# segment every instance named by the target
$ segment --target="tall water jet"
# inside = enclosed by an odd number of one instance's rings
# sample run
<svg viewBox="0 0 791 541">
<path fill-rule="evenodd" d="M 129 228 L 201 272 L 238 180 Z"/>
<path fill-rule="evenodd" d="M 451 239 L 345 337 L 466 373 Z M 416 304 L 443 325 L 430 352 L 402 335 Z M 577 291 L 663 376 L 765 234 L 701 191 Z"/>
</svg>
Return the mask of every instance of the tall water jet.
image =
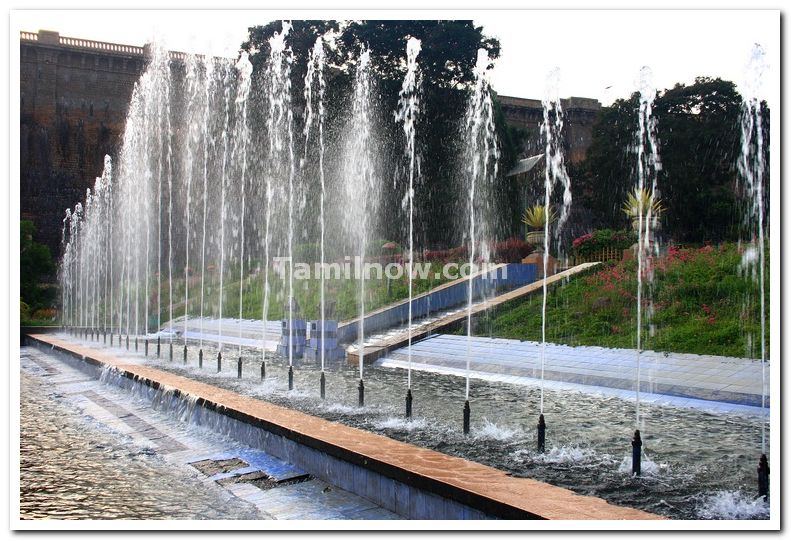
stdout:
<svg viewBox="0 0 791 541">
<path fill-rule="evenodd" d="M 222 135 L 222 154 L 220 184 L 221 199 L 220 204 L 220 219 L 219 272 L 219 319 L 218 324 L 219 354 L 221 354 L 224 342 L 222 333 L 223 315 L 224 285 L 225 247 L 225 238 L 227 175 L 230 144 L 230 87 L 231 67 L 225 62 L 222 72 L 223 108 Z"/>
<path fill-rule="evenodd" d="M 239 297 L 239 354 L 241 363 L 242 343 L 243 294 L 244 282 L 245 208 L 247 162 L 247 155 L 249 132 L 247 119 L 248 115 L 248 109 L 247 105 L 251 84 L 252 65 L 249 60 L 247 53 L 242 52 L 236 66 L 237 71 L 239 75 L 236 100 L 236 109 L 238 116 L 236 124 L 235 142 L 241 155 L 241 172 L 240 176 L 241 192 L 241 207 L 240 214 L 241 226 L 240 249 L 240 274 Z"/>
<path fill-rule="evenodd" d="M 194 156 L 195 146 L 200 136 L 201 124 L 196 117 L 196 109 L 200 104 L 201 82 L 198 59 L 194 54 L 187 57 L 185 90 L 188 97 L 187 108 L 187 116 L 189 123 L 187 141 L 183 148 L 184 152 L 184 167 L 186 179 L 186 202 L 184 215 L 185 235 L 184 286 L 184 322 L 183 341 L 185 349 L 187 345 L 187 335 L 189 316 L 189 281 L 190 247 L 192 188 L 192 184 L 194 169 Z"/>
<path fill-rule="evenodd" d="M 358 391 L 358 406 L 364 406 L 364 330 L 365 308 L 365 259 L 368 229 L 371 225 L 370 218 L 374 211 L 374 191 L 377 185 L 377 179 L 374 165 L 372 112 L 373 86 L 370 53 L 365 45 L 361 51 L 357 64 L 353 91 L 352 114 L 349 124 L 344 163 L 344 177 L 346 181 L 346 202 L 349 206 L 345 215 L 346 229 L 357 243 L 358 249 L 356 272 L 359 272 L 359 308 L 358 353 L 359 380 Z"/>
<path fill-rule="evenodd" d="M 318 139 L 319 161 L 320 197 L 319 204 L 320 248 L 320 304 L 319 308 L 320 336 L 319 344 L 321 373 L 320 378 L 321 398 L 325 397 L 325 374 L 326 340 L 325 342 L 326 324 L 325 253 L 325 198 L 326 194 L 324 157 L 325 151 L 324 135 L 326 82 L 324 76 L 325 59 L 324 44 L 324 37 L 320 36 L 316 40 L 313 48 L 309 51 L 308 66 L 307 72 L 305 77 L 304 94 L 306 105 L 306 117 L 304 126 L 305 148 L 305 158 L 307 158 L 310 139 L 310 133 L 313 123 L 313 87 L 315 83 L 318 87 L 317 105 L 318 111 Z"/>
<path fill-rule="evenodd" d="M 766 129 L 764 118 L 765 111 L 762 105 L 760 95 L 762 91 L 764 75 L 767 69 L 766 54 L 762 46 L 757 43 L 753 49 L 746 69 L 740 120 L 741 147 L 737 165 L 740 185 L 746 200 L 744 221 L 749 237 L 749 246 L 743 257 L 741 266 L 751 275 L 758 288 L 760 315 L 760 354 L 762 383 L 761 460 L 759 468 L 759 491 L 763 497 L 768 497 L 768 464 L 765 456 L 767 451 L 766 428 L 768 421 L 768 411 L 766 406 L 768 391 L 766 337 L 766 320 L 765 257 L 766 239 L 769 225 L 766 218 Z M 765 470 L 766 479 L 762 481 L 761 469 Z"/>
<path fill-rule="evenodd" d="M 544 449 L 543 436 L 546 427 L 544 415 L 544 391 L 546 332 L 547 281 L 549 272 L 550 228 L 555 213 L 551 207 L 551 198 L 556 185 L 560 185 L 563 190 L 558 221 L 554 231 L 554 237 L 559 241 L 561 232 L 568 218 L 572 200 L 571 191 L 571 182 L 565 166 L 563 143 L 564 114 L 559 93 L 560 70 L 556 68 L 547 74 L 545 96 L 542 101 L 543 119 L 541 130 L 545 142 L 544 153 L 545 162 L 544 177 L 544 233 L 542 287 L 542 315 L 540 359 L 541 373 L 539 431 L 539 448 Z M 556 243 L 559 249 L 560 243 Z"/>
<path fill-rule="evenodd" d="M 469 262 L 469 271 L 467 309 L 467 328 L 465 386 L 464 433 L 469 432 L 470 409 L 469 405 L 473 291 L 473 284 L 476 247 L 486 256 L 487 250 L 485 245 L 478 246 L 482 239 L 486 239 L 486 217 L 483 211 L 479 192 L 489 188 L 497 173 L 499 154 L 492 101 L 489 69 L 490 61 L 487 51 L 482 48 L 478 50 L 474 72 L 475 82 L 466 110 L 465 153 L 464 157 L 467 161 L 467 194 Z"/>
<path fill-rule="evenodd" d="M 396 113 L 396 121 L 401 121 L 405 136 L 405 153 L 408 159 L 408 185 L 405 197 L 408 203 L 408 274 L 408 338 L 407 351 L 408 361 L 407 380 L 406 417 L 410 418 L 412 414 L 412 392 L 411 388 L 412 356 L 413 281 L 414 245 L 414 219 L 413 215 L 414 201 L 414 186 L 416 167 L 415 133 L 417 120 L 420 113 L 420 72 L 416 61 L 421 49 L 421 41 L 413 37 L 408 40 L 406 48 L 407 56 L 407 69 L 399 96 L 399 107 Z"/>
<path fill-rule="evenodd" d="M 269 162 L 268 173 L 272 180 L 280 180 L 285 178 L 287 186 L 288 215 L 287 226 L 288 276 L 288 300 L 287 304 L 288 328 L 287 351 L 289 371 L 289 389 L 293 388 L 294 328 L 293 254 L 294 205 L 295 191 L 295 167 L 292 100 L 291 95 L 291 69 L 293 58 L 291 50 L 286 47 L 285 40 L 292 26 L 287 22 L 282 21 L 282 32 L 277 32 L 269 39 L 270 53 L 266 68 L 267 93 L 268 100 L 267 131 L 269 139 Z"/>
<path fill-rule="evenodd" d="M 656 92 L 650 68 L 644 66 L 640 72 L 639 80 L 640 102 L 638 114 L 637 149 L 637 181 L 635 191 L 636 208 L 632 209 L 632 213 L 637 216 L 638 232 L 637 257 L 637 309 L 636 352 L 635 429 L 640 430 L 640 401 L 642 340 L 643 330 L 643 298 L 644 280 L 650 285 L 653 278 L 653 256 L 658 255 L 659 246 L 655 234 L 659 218 L 658 214 L 659 204 L 658 200 L 657 177 L 661 167 L 658 144 L 656 119 L 652 110 Z M 633 471 L 638 472 L 640 465 L 633 463 Z"/>
<path fill-rule="evenodd" d="M 210 147 L 212 140 L 209 136 L 209 121 L 213 103 L 211 99 L 213 87 L 215 62 L 209 59 L 204 62 L 205 74 L 205 81 L 203 101 L 202 131 L 203 165 L 202 227 L 201 248 L 201 278 L 200 309 L 200 334 L 199 355 L 202 354 L 203 342 L 204 320 L 205 288 L 206 252 L 208 201 L 208 176 Z"/>
</svg>

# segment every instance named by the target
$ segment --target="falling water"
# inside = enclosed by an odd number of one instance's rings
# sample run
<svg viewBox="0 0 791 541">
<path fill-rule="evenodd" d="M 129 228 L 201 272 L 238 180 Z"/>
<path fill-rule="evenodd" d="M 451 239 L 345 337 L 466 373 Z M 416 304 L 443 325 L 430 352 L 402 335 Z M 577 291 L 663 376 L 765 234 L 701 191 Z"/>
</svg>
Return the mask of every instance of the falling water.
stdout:
<svg viewBox="0 0 791 541">
<path fill-rule="evenodd" d="M 304 128 L 305 144 L 305 154 L 307 158 L 310 136 L 310 132 L 313 122 L 313 85 L 316 80 L 318 87 L 318 134 L 320 193 L 320 213 L 319 217 L 320 227 L 320 356 L 321 371 L 324 372 L 326 351 L 325 340 L 325 308 L 326 302 L 325 291 L 325 176 L 324 155 L 325 151 L 324 136 L 325 109 L 324 102 L 326 83 L 324 76 L 325 58 L 323 37 L 318 37 L 315 42 L 313 49 L 309 52 L 308 67 L 306 75 L 304 88 L 306 107 L 306 119 Z"/>
<path fill-rule="evenodd" d="M 656 90 L 652 81 L 652 73 L 649 67 L 643 67 L 640 72 L 639 82 L 640 102 L 638 121 L 637 161 L 637 194 L 641 195 L 646 190 L 650 190 L 646 209 L 642 197 L 638 197 L 638 218 L 637 283 L 636 387 L 635 402 L 635 420 L 636 428 L 640 429 L 640 391 L 641 379 L 640 366 L 642 347 L 643 282 L 645 277 L 650 284 L 653 277 L 653 266 L 648 258 L 658 253 L 658 244 L 653 233 L 658 218 L 652 215 L 657 194 L 657 175 L 661 168 L 658 145 L 656 119 L 652 111 Z"/>
<path fill-rule="evenodd" d="M 490 60 L 486 49 L 479 49 L 474 73 L 475 83 L 468 105 L 466 115 L 466 141 L 465 159 L 469 160 L 467 165 L 468 181 L 469 247 L 469 264 L 470 270 L 468 286 L 467 321 L 467 341 L 465 391 L 465 399 L 469 399 L 472 322 L 473 284 L 473 267 L 475 260 L 477 243 L 486 236 L 485 225 L 485 216 L 481 216 L 479 196 L 476 192 L 489 186 L 497 174 L 497 162 L 499 158 L 489 75 Z"/>
<path fill-rule="evenodd" d="M 247 167 L 247 154 L 249 131 L 247 120 L 247 104 L 250 91 L 252 68 L 247 53 L 243 51 L 236 65 L 239 78 L 236 101 L 236 109 L 239 116 L 236 126 L 235 142 L 241 147 L 241 176 L 240 180 L 241 200 L 240 218 L 241 222 L 240 255 L 239 315 L 239 356 L 242 352 L 242 337 L 243 297 L 244 278 L 245 212 L 246 179 Z"/>
<path fill-rule="evenodd" d="M 741 129 L 741 150 L 737 165 L 740 180 L 747 197 L 745 221 L 749 231 L 752 247 L 745 254 L 742 265 L 748 267 L 758 284 L 760 304 L 760 355 L 762 370 L 762 396 L 761 403 L 764 420 L 761 426 L 761 443 L 762 453 L 766 454 L 766 426 L 768 421 L 766 405 L 768 377 L 767 379 L 765 300 L 765 239 L 768 226 L 765 216 L 765 191 L 766 173 L 764 121 L 760 97 L 764 74 L 767 68 L 764 49 L 757 43 L 752 51 L 746 72 L 740 123 Z M 757 257 L 746 257 L 750 253 L 757 253 Z"/>
<path fill-rule="evenodd" d="M 415 127 L 420 110 L 419 90 L 420 86 L 420 74 L 417 62 L 417 57 L 421 50 L 421 41 L 413 37 L 408 40 L 406 49 L 407 55 L 407 69 L 399 96 L 399 108 L 396 114 L 396 121 L 402 122 L 406 140 L 405 152 L 409 160 L 409 181 L 406 196 L 408 203 L 409 224 L 408 235 L 408 251 L 409 255 L 408 266 L 408 340 L 407 353 L 408 357 L 407 388 L 411 390 L 412 352 L 412 332 L 413 264 L 413 252 L 414 228 L 413 219 L 414 185 L 416 166 L 415 137 Z"/>
<path fill-rule="evenodd" d="M 550 242 L 550 201 L 555 185 L 560 184 L 563 188 L 562 201 L 557 225 L 553 234 L 557 240 L 568 218 L 572 199 L 571 192 L 571 182 L 565 167 L 563 147 L 563 111 L 559 94 L 560 71 L 557 67 L 548 74 L 545 97 L 542 101 L 543 115 L 543 121 L 541 131 L 545 139 L 545 170 L 544 181 L 545 193 L 544 210 L 545 214 L 543 260 L 541 350 L 540 355 L 541 372 L 540 413 L 544 413 L 544 388 L 546 333 L 547 282 Z"/>
</svg>

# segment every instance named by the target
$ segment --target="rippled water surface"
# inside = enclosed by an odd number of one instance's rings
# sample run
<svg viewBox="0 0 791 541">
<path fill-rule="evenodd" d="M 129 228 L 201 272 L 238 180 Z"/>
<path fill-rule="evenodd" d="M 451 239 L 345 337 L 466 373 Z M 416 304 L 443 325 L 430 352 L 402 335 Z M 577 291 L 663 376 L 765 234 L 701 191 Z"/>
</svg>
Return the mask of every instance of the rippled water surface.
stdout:
<svg viewBox="0 0 791 541">
<path fill-rule="evenodd" d="M 255 506 L 228 495 L 217 487 L 204 484 L 187 470 L 167 463 L 148 449 L 139 447 L 119 434 L 105 430 L 71 406 L 36 377 L 22 372 L 21 377 L 20 430 L 20 518 L 26 519 L 259 519 Z"/>
<path fill-rule="evenodd" d="M 117 352 L 135 362 L 140 362 L 335 421 L 502 469 L 514 475 L 534 478 L 586 494 L 599 496 L 613 503 L 636 507 L 674 518 L 768 518 L 768 505 L 756 500 L 756 470 L 760 449 L 760 417 L 645 405 L 641 429 L 644 443 L 643 477 L 635 479 L 630 474 L 630 443 L 634 426 L 634 403 L 626 400 L 576 392 L 545 391 L 545 413 L 547 421 L 547 453 L 541 455 L 534 450 L 539 397 L 538 388 L 484 381 L 471 381 L 472 432 L 466 437 L 461 430 L 465 380 L 460 377 L 413 371 L 414 419 L 408 422 L 403 418 L 406 372 L 400 369 L 367 366 L 365 372 L 366 407 L 357 408 L 357 368 L 338 366 L 327 371 L 327 400 L 319 398 L 319 371 L 316 366 L 295 367 L 295 390 L 287 390 L 287 365 L 268 354 L 267 379 L 260 381 L 260 350 L 243 350 L 244 378 L 236 379 L 238 348 L 225 348 L 222 373 L 216 371 L 216 349 L 205 345 L 203 369 L 197 367 L 197 347 L 191 347 L 188 363 L 184 366 L 177 346 L 176 360 L 169 363 L 164 346 L 161 360 Z"/>
</svg>

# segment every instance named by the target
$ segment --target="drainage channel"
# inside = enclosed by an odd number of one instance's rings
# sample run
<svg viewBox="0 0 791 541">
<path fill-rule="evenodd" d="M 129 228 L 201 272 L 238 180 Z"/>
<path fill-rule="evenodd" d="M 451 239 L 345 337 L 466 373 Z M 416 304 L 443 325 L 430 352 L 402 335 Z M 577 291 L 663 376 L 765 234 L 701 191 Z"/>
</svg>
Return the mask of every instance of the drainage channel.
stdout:
<svg viewBox="0 0 791 541">
<path fill-rule="evenodd" d="M 31 347 L 22 347 L 20 356 L 21 378 L 21 463 L 20 512 L 23 519 L 61 518 L 134 519 L 392 519 L 400 517 L 363 498 L 326 483 L 281 460 L 207 428 L 190 424 L 173 412 L 154 408 L 149 400 L 93 378 L 51 353 Z"/>
</svg>

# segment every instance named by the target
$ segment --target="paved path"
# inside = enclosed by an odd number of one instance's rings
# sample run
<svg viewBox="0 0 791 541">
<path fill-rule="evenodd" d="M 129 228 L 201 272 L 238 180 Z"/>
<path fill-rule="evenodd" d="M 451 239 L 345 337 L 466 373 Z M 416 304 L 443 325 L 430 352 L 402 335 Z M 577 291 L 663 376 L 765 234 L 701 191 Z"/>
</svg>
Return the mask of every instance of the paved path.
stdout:
<svg viewBox="0 0 791 541">
<path fill-rule="evenodd" d="M 641 355 L 641 393 L 646 393 L 645 398 L 674 397 L 667 402 L 683 405 L 696 405 L 689 400 L 707 401 L 751 407 L 761 407 L 762 367 L 759 361 L 738 358 L 644 351 Z M 546 344 L 544 374 L 546 380 L 578 387 L 582 391 L 584 386 L 616 390 L 615 394 L 634 395 L 637 357 L 635 350 L 594 347 L 576 347 Z M 513 383 L 536 384 L 541 375 L 541 344 L 536 342 L 479 337 L 472 337 L 469 344 L 470 368 L 476 377 Z M 436 335 L 412 345 L 412 368 L 439 372 L 463 374 L 466 369 L 468 345 L 466 336 L 452 335 Z M 406 367 L 408 355 L 405 347 L 388 354 L 380 363 L 385 366 Z"/>
<path fill-rule="evenodd" d="M 202 428 L 196 428 L 176 419 L 174 414 L 155 411 L 148 402 L 134 399 L 125 392 L 97 381 L 53 356 L 31 347 L 22 347 L 21 352 L 21 370 L 44 379 L 48 385 L 106 429 L 122 438 L 130 438 L 139 448 L 148 448 L 188 476 L 195 476 L 196 471 L 205 474 L 204 482 L 227 491 L 227 498 L 236 497 L 253 504 L 263 519 L 394 519 L 401 518 L 365 499 L 306 475 L 303 471 L 264 452 L 247 447 Z M 237 462 L 228 471 L 211 474 L 198 468 L 208 462 L 222 464 L 224 460 Z M 268 478 L 264 488 L 258 487 L 256 479 Z"/>
</svg>

